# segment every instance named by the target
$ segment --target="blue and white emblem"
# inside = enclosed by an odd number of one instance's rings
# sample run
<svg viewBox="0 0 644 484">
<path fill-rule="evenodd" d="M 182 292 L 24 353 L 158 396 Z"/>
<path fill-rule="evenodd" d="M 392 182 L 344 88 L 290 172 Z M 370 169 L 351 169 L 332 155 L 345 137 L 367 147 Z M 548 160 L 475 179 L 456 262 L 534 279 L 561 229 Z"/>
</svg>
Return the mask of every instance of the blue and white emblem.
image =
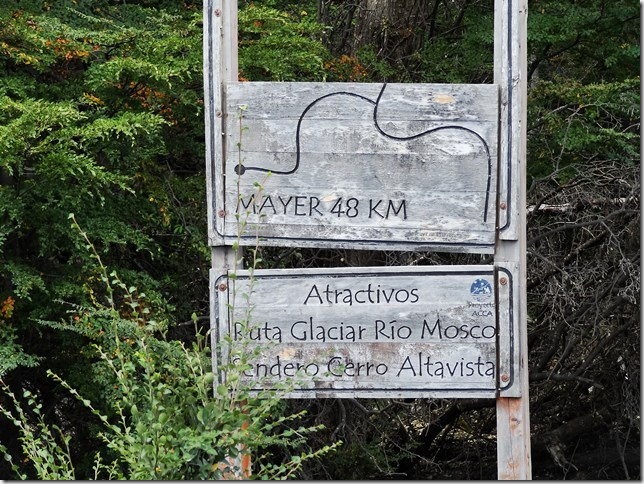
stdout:
<svg viewBox="0 0 644 484">
<path fill-rule="evenodd" d="M 485 300 L 491 297 L 492 293 L 492 287 L 490 283 L 485 279 L 476 279 L 472 284 L 470 288 L 470 293 L 476 300 L 480 301 Z"/>
</svg>

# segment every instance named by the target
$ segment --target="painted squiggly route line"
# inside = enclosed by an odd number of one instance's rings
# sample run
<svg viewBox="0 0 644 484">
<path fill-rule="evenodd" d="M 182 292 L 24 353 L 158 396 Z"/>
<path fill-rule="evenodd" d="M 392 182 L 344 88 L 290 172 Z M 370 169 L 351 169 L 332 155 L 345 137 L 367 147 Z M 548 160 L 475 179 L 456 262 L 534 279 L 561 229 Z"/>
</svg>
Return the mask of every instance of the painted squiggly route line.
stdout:
<svg viewBox="0 0 644 484">
<path fill-rule="evenodd" d="M 475 136 L 482 143 L 486 153 L 487 159 L 487 175 L 485 205 L 483 217 L 483 221 L 487 223 L 492 173 L 492 161 L 489 146 L 482 136 L 475 131 L 466 127 L 455 125 L 449 125 L 432 128 L 410 136 L 397 136 L 389 134 L 382 129 L 378 121 L 378 107 L 388 83 L 384 83 L 378 96 L 375 101 L 364 96 L 354 93 L 341 91 L 327 94 L 318 98 L 309 104 L 303 111 L 299 118 L 296 131 L 296 158 L 294 167 L 290 170 L 273 170 L 265 168 L 252 166 L 247 166 L 239 164 L 235 166 L 235 174 L 242 175 L 247 171 L 256 171 L 270 173 L 276 175 L 289 175 L 294 173 L 300 168 L 301 154 L 300 146 L 301 144 L 300 133 L 302 123 L 307 113 L 318 103 L 328 98 L 335 96 L 348 96 L 358 98 L 365 101 L 374 106 L 373 115 L 374 124 L 378 132 L 385 137 L 397 141 L 410 141 L 430 134 L 436 132 L 449 129 L 455 129 L 467 132 Z"/>
</svg>

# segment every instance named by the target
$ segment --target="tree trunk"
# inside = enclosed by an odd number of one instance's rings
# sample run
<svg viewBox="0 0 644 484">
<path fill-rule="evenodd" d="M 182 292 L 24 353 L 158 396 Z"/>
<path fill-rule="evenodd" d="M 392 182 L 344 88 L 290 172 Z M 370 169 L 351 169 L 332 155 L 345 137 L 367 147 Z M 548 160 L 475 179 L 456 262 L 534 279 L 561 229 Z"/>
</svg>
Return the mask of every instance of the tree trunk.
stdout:
<svg viewBox="0 0 644 484">
<path fill-rule="evenodd" d="M 432 24 L 431 17 L 436 14 L 437 7 L 440 0 L 362 0 L 356 16 L 356 20 L 352 50 L 355 52 L 365 46 L 372 46 L 379 55 L 399 59 L 411 54 L 422 46 L 428 26 Z"/>
</svg>

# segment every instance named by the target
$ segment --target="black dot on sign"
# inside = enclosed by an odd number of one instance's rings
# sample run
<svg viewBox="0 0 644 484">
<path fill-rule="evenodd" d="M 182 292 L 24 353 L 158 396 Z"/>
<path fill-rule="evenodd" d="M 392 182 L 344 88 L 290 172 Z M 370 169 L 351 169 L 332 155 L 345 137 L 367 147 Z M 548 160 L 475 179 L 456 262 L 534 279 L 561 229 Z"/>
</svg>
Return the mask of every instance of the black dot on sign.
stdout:
<svg viewBox="0 0 644 484">
<path fill-rule="evenodd" d="M 237 165 L 236 165 L 234 170 L 237 175 L 242 175 L 245 173 L 246 169 L 243 165 L 239 164 Z"/>
</svg>

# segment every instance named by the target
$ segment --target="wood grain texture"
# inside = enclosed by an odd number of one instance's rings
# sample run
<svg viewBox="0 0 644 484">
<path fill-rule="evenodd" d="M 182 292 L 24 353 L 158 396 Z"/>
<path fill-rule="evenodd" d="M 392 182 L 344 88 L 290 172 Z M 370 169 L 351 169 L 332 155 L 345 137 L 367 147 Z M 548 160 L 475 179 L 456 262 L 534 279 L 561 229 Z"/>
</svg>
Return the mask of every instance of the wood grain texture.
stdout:
<svg viewBox="0 0 644 484">
<path fill-rule="evenodd" d="M 217 234 L 214 227 L 216 187 L 215 178 L 215 150 L 217 150 L 217 144 L 221 139 L 221 123 L 217 123 L 215 113 L 217 109 L 221 109 L 221 97 L 218 93 L 221 85 L 221 74 L 217 57 L 221 48 L 220 39 L 215 38 L 212 32 L 221 26 L 214 22 L 212 10 L 215 8 L 212 0 L 204 0 L 203 9 L 204 34 L 203 39 L 203 62 L 204 96 L 207 101 L 204 106 L 205 134 L 206 191 L 208 218 L 208 232 L 210 236 L 210 246 L 223 244 L 223 238 Z M 215 134 L 218 129 L 219 135 Z"/>
<path fill-rule="evenodd" d="M 515 268 L 515 277 L 519 281 L 514 298 L 516 319 L 517 339 L 519 346 L 515 384 L 521 389 L 521 398 L 503 397 L 497 399 L 497 438 L 498 478 L 505 480 L 531 480 L 530 410 L 529 405 L 527 324 L 526 263 L 526 174 L 527 58 L 527 0 L 495 0 L 495 80 L 501 87 L 501 125 L 500 164 L 509 167 L 500 177 L 500 198 L 507 201 L 506 215 L 501 215 L 499 222 L 500 230 L 495 253 L 496 264 Z"/>
<path fill-rule="evenodd" d="M 526 124 L 525 113 L 527 109 L 526 102 L 520 94 L 526 82 L 524 68 L 527 57 L 525 46 L 519 38 L 517 19 L 521 7 L 519 3 L 496 0 L 495 5 L 495 83 L 499 85 L 500 104 L 499 145 L 499 203 L 505 204 L 505 208 L 499 210 L 499 237 L 504 240 L 517 240 L 521 227 L 520 212 L 523 208 L 517 204 L 521 191 L 525 191 L 525 183 L 522 184 L 522 171 L 526 161 L 524 144 Z"/>
<path fill-rule="evenodd" d="M 214 168 L 223 160 L 226 149 L 222 117 L 217 115 L 224 111 L 223 84 L 237 79 L 237 0 L 204 0 L 204 88 L 207 101 L 205 105 L 206 153 L 206 180 L 209 227 L 213 231 L 209 239 L 211 250 L 211 267 L 215 272 L 220 273 L 235 268 L 237 263 L 234 252 L 224 239 L 214 228 L 218 212 L 224 208 L 224 194 L 216 188 L 223 184 L 223 173 Z M 215 302 L 211 301 L 211 327 L 216 329 L 215 312 L 212 311 Z M 217 345 L 219 337 L 215 329 L 211 335 L 213 348 Z M 213 367 L 216 371 L 218 364 L 218 355 L 213 351 Z"/>
<path fill-rule="evenodd" d="M 348 83 L 228 83 L 226 87 L 225 134 L 226 153 L 215 169 L 223 173 L 225 218 L 215 217 L 215 233 L 231 243 L 238 233 L 237 214 L 243 214 L 247 232 L 241 238 L 243 246 L 253 244 L 257 234 L 265 245 L 398 249 L 429 248 L 436 250 L 490 253 L 493 249 L 496 219 L 498 88 L 493 85 L 363 84 Z"/>
<path fill-rule="evenodd" d="M 223 173 L 214 169 L 217 164 L 222 162 L 226 150 L 221 113 L 223 113 L 223 86 L 225 82 L 236 81 L 238 76 L 238 51 L 237 47 L 238 9 L 237 0 L 204 0 L 204 75 L 206 154 L 206 171 L 209 241 L 211 247 L 212 261 L 210 283 L 212 295 L 214 279 L 211 274 L 223 272 L 236 267 L 238 263 L 235 252 L 214 229 L 214 221 L 219 211 L 224 209 L 224 200 L 223 193 L 215 188 L 223 185 Z M 229 467 L 224 473 L 224 478 L 237 480 L 248 479 L 251 474 L 251 456 L 244 446 L 239 444 L 236 455 L 223 458 Z M 210 309 L 211 338 L 213 371 L 216 375 L 221 361 L 217 351 L 220 336 L 217 330 L 216 309 L 216 300 L 210 299 Z M 249 422 L 243 422 L 242 429 L 247 426 Z"/>
<path fill-rule="evenodd" d="M 362 109 L 363 105 L 375 106 L 382 91 L 378 107 L 378 117 L 382 119 L 437 121 L 452 121 L 497 122 L 498 87 L 491 84 L 410 84 L 388 83 L 383 93 L 381 83 L 334 83 L 244 82 L 225 85 L 227 114 L 236 117 L 238 106 L 245 106 L 244 116 L 249 119 L 299 119 L 302 112 L 302 100 L 308 100 L 304 107 L 323 97 L 325 102 L 316 102 L 307 114 L 318 119 L 373 119 L 373 111 Z M 350 96 L 364 96 L 361 102 L 346 103 Z M 262 99 L 262 105 L 252 104 L 253 99 Z"/>
<path fill-rule="evenodd" d="M 224 350 L 224 358 L 235 360 L 235 350 L 247 355 L 259 348 L 261 352 L 250 358 L 251 369 L 245 374 L 249 382 L 254 382 L 257 389 L 273 388 L 277 383 L 292 379 L 295 386 L 289 393 L 288 397 L 419 397 L 494 398 L 497 392 L 498 368 L 510 368 L 509 353 L 502 353 L 509 361 L 497 362 L 497 333 L 513 334 L 512 319 L 497 321 L 497 305 L 504 308 L 498 314 L 509 319 L 512 314 L 508 293 L 504 291 L 496 295 L 494 266 L 439 266 L 435 267 L 414 267 L 255 271 L 251 279 L 249 272 L 239 271 L 231 280 L 222 275 L 213 287 L 213 299 L 218 299 L 219 335 L 231 334 L 235 343 L 232 353 Z M 225 284 L 225 291 L 219 290 L 220 284 Z"/>
</svg>

